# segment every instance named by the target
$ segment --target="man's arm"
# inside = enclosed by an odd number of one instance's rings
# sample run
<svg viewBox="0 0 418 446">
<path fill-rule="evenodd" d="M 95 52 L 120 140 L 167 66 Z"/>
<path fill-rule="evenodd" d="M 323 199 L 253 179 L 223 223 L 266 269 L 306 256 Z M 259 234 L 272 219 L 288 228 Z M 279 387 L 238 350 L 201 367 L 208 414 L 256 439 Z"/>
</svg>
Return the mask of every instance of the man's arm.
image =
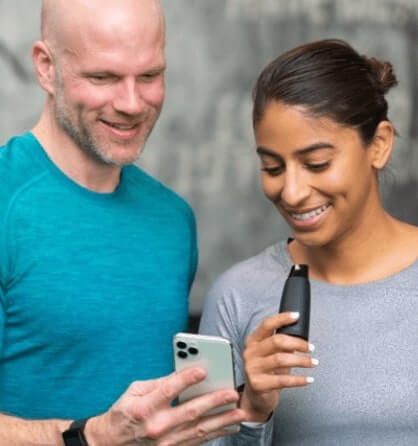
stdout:
<svg viewBox="0 0 418 446">
<path fill-rule="evenodd" d="M 67 420 L 48 420 L 42 421 L 26 420 L 3 414 L 0 414 L 0 444 L 11 446 L 60 446 L 64 444 L 61 433 L 68 428 L 71 421 Z"/>
<path fill-rule="evenodd" d="M 218 391 L 199 397 L 177 406 L 172 406 L 172 401 L 186 388 L 204 379 L 207 373 L 202 368 L 189 368 L 159 379 L 132 383 L 128 389 L 107 412 L 89 419 L 84 430 L 88 446 L 149 446 L 153 444 L 178 444 L 184 446 L 196 446 L 220 436 L 231 434 L 224 427 L 242 422 L 247 415 L 239 408 L 210 417 L 204 416 L 208 411 L 227 404 L 237 402 L 239 398 L 238 393 L 232 389 Z M 73 420 L 25 420 L 0 414 L 0 444 L 10 446 L 63 446 L 62 434 L 69 426 Z"/>
</svg>

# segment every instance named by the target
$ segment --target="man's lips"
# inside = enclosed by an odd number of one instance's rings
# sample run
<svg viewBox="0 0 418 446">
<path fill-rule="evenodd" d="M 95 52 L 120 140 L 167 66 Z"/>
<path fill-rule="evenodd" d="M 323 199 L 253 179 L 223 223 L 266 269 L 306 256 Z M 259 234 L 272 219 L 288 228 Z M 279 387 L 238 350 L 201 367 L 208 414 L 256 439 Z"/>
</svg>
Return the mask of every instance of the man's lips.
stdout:
<svg viewBox="0 0 418 446">
<path fill-rule="evenodd" d="M 140 123 L 129 123 L 131 124 L 123 123 L 119 123 L 107 121 L 105 120 L 101 120 L 105 125 L 109 126 L 118 130 L 128 130 L 126 131 L 132 130 L 138 127 Z"/>
<path fill-rule="evenodd" d="M 110 136 L 118 140 L 129 141 L 137 137 L 141 130 L 141 122 L 129 123 L 122 123 L 112 122 L 104 120 L 99 120 L 107 130 Z"/>
</svg>

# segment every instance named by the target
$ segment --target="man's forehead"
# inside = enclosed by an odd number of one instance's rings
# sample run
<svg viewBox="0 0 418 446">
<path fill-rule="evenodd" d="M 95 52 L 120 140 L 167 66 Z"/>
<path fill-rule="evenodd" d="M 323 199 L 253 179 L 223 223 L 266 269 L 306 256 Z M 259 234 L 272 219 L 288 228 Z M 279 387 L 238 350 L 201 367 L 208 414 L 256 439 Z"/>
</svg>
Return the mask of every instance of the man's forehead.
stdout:
<svg viewBox="0 0 418 446">
<path fill-rule="evenodd" d="M 84 28 L 93 29 L 100 29 L 100 26 L 107 27 L 127 26 L 131 23 L 140 29 L 142 25 L 148 22 L 157 23 L 161 23 L 162 28 L 164 28 L 164 19 L 162 10 L 158 0 L 114 0 L 73 0 L 70 2 L 67 0 L 42 0 L 41 24 L 42 38 L 51 41 L 61 40 L 67 35 L 73 37 Z"/>
</svg>

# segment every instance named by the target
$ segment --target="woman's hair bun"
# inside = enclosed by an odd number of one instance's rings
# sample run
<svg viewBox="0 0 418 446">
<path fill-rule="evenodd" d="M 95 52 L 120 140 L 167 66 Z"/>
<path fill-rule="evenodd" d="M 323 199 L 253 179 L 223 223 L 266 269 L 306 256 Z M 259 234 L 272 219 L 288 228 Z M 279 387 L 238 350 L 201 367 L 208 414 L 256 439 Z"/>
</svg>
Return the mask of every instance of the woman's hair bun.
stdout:
<svg viewBox="0 0 418 446">
<path fill-rule="evenodd" d="M 364 60 L 367 62 L 370 67 L 371 71 L 374 76 L 380 91 L 384 94 L 388 92 L 391 88 L 397 85 L 398 83 L 394 70 L 393 66 L 390 62 L 386 61 L 382 61 L 374 57 L 363 56 Z"/>
</svg>

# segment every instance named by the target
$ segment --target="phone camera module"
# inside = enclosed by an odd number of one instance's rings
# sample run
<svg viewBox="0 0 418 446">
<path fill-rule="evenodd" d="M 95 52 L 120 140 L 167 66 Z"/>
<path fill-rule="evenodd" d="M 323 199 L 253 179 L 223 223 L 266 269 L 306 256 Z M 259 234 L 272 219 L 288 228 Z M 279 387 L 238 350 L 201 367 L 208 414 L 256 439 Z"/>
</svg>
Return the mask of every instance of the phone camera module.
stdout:
<svg viewBox="0 0 418 446">
<path fill-rule="evenodd" d="M 190 347 L 188 350 L 189 354 L 194 355 L 196 355 L 200 352 L 199 351 L 198 349 L 194 347 Z"/>
<path fill-rule="evenodd" d="M 186 359 L 190 355 L 194 356 L 198 355 L 199 351 L 198 348 L 192 345 L 191 346 L 186 343 L 187 342 L 181 341 L 176 341 L 176 346 L 178 350 L 177 352 L 177 356 L 182 359 Z"/>
</svg>

